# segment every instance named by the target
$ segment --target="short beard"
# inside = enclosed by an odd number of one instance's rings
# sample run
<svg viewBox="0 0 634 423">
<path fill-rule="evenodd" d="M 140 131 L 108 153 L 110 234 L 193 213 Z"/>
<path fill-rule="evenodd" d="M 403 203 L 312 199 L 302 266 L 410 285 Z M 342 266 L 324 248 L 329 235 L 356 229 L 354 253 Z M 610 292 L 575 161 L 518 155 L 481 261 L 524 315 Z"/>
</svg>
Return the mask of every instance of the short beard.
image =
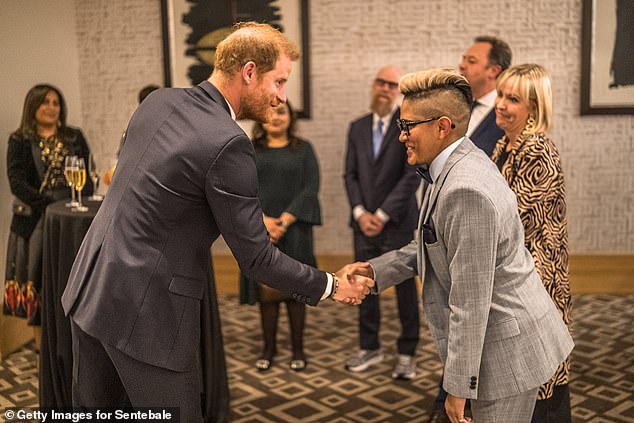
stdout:
<svg viewBox="0 0 634 423">
<path fill-rule="evenodd" d="M 245 97 L 242 102 L 241 113 L 240 118 L 253 120 L 259 123 L 267 123 L 270 119 L 270 111 L 272 107 L 264 96 L 259 95 L 256 97 Z"/>
<path fill-rule="evenodd" d="M 375 113 L 381 117 L 388 115 L 393 108 L 393 104 L 385 102 L 381 100 L 376 96 L 373 96 L 371 104 L 371 110 Z"/>
</svg>

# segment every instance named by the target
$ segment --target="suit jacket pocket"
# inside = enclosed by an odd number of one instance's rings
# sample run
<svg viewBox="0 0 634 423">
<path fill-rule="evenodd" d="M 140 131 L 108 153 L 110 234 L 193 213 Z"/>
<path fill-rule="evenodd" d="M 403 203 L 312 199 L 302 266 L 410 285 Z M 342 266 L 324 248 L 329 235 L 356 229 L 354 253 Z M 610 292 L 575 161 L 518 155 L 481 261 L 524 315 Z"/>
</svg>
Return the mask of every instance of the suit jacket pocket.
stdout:
<svg viewBox="0 0 634 423">
<path fill-rule="evenodd" d="M 438 239 L 432 244 L 425 243 L 426 254 L 434 274 L 445 283 L 450 280 L 449 267 L 447 259 L 447 252 L 442 239 Z"/>
<path fill-rule="evenodd" d="M 511 318 L 493 324 L 489 326 L 487 326 L 485 339 L 485 343 L 489 343 L 498 341 L 516 336 L 520 334 L 519 324 L 515 318 Z"/>
<path fill-rule="evenodd" d="M 199 299 L 197 300 L 202 300 L 204 291 L 203 281 L 196 279 L 177 275 L 173 275 L 171 280 L 169 286 L 168 290 L 173 293 L 179 295 Z"/>
</svg>

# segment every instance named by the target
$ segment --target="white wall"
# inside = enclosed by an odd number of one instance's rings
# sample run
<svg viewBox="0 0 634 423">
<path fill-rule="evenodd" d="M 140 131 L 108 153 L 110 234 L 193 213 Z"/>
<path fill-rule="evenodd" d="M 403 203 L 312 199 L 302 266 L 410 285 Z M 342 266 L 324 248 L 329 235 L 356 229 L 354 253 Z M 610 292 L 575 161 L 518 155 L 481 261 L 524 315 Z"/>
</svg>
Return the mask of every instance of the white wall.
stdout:
<svg viewBox="0 0 634 423">
<path fill-rule="evenodd" d="M 79 78 L 79 67 L 74 4 L 72 0 L 1 0 L 0 25 L 0 91 L 2 98 L 0 105 L 0 266 L 2 278 L 4 280 L 6 249 L 11 216 L 10 207 L 12 196 L 8 185 L 6 165 L 6 153 L 8 136 L 19 126 L 25 95 L 34 84 L 45 82 L 55 85 L 62 91 L 68 106 L 68 123 L 74 126 L 82 126 Z"/>
<path fill-rule="evenodd" d="M 408 72 L 436 66 L 455 66 L 475 35 L 496 34 L 512 45 L 515 63 L 530 62 L 540 63 L 552 72 L 554 90 L 555 125 L 551 135 L 560 150 L 567 184 L 570 248 L 573 253 L 634 252 L 634 121 L 634 116 L 579 116 L 581 45 L 581 0 L 404 0 L 310 0 L 312 120 L 299 122 L 300 134 L 312 141 L 320 162 L 322 181 L 320 196 L 322 202 L 323 224 L 316 232 L 316 251 L 321 254 L 352 253 L 351 232 L 347 225 L 348 208 L 342 178 L 347 126 L 350 121 L 368 110 L 370 85 L 377 68 L 389 62 Z M 75 0 L 78 12 L 78 33 L 81 65 L 83 112 L 89 139 L 104 139 L 104 148 L 117 137 L 136 104 L 135 96 L 124 93 L 142 85 L 138 75 L 153 82 L 162 78 L 159 0 Z M 95 115 L 99 120 L 86 120 Z"/>
</svg>

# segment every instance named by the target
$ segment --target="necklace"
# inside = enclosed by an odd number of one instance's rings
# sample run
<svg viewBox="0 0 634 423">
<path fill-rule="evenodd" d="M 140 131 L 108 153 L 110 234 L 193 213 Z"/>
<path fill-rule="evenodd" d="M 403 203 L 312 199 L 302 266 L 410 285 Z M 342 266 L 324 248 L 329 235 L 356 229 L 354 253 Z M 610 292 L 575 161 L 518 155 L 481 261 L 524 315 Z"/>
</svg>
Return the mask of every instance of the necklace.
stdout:
<svg viewBox="0 0 634 423">
<path fill-rule="evenodd" d="M 64 164 L 65 158 L 69 153 L 63 142 L 56 134 L 46 137 L 40 137 L 39 144 L 41 151 L 41 158 L 45 168 L 45 172 L 40 190 L 49 189 L 55 189 L 65 185 L 64 170 Z"/>
</svg>

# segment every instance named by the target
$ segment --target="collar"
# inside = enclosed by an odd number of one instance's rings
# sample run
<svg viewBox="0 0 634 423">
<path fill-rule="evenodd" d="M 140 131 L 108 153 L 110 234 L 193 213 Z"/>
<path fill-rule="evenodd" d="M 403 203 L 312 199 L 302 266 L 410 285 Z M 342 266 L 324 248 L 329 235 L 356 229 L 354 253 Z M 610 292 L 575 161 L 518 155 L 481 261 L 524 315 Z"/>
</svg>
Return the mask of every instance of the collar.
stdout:
<svg viewBox="0 0 634 423">
<path fill-rule="evenodd" d="M 237 117 L 234 111 L 234 110 L 229 102 L 223 96 L 223 98 L 227 105 L 228 105 L 231 116 L 231 117 L 235 122 Z"/>
<path fill-rule="evenodd" d="M 494 89 L 483 96 L 477 99 L 478 103 L 484 105 L 488 108 L 493 108 L 495 104 L 495 100 L 497 96 L 497 91 Z"/>
<path fill-rule="evenodd" d="M 448 146 L 434 159 L 430 165 L 429 170 L 430 175 L 432 180 L 435 181 L 440 175 L 448 159 L 451 154 L 460 144 L 466 137 L 462 137 Z"/>
<path fill-rule="evenodd" d="M 392 109 L 388 114 L 383 117 L 379 117 L 378 113 L 373 112 L 372 114 L 373 118 L 373 132 L 376 128 L 379 120 L 383 121 L 383 133 L 385 133 L 389 127 L 393 117 L 398 107 L 398 105 L 394 105 Z"/>
</svg>

